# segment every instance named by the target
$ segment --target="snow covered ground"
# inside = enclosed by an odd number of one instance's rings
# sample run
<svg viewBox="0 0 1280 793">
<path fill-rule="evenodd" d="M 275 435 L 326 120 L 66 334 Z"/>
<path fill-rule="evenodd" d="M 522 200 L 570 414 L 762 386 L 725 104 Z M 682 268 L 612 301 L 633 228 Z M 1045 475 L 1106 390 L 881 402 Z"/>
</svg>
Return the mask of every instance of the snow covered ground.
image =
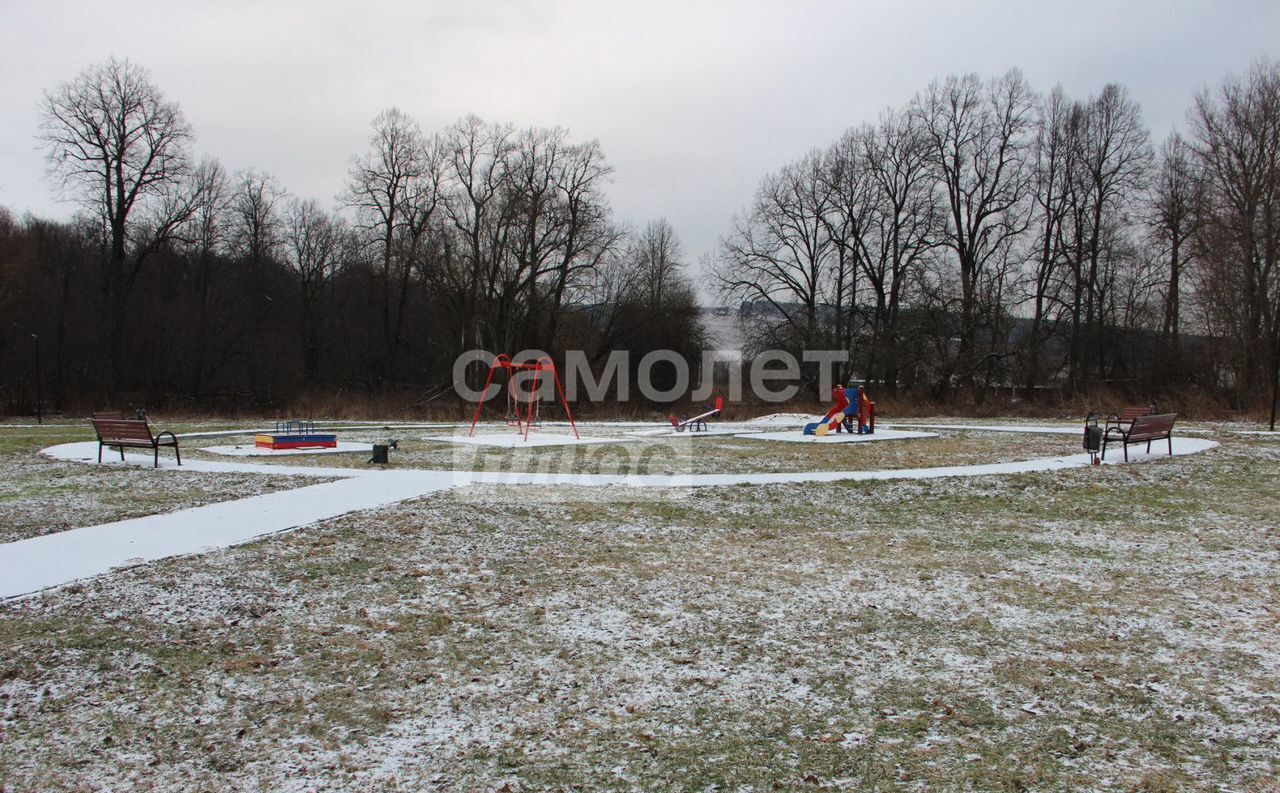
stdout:
<svg viewBox="0 0 1280 793">
<path fill-rule="evenodd" d="M 691 430 L 679 431 L 670 426 L 629 432 L 628 434 L 642 437 L 699 438 L 730 436 L 743 434 L 742 427 L 736 425 L 732 426 L 709 426 L 707 430 L 695 431 Z"/>
<path fill-rule="evenodd" d="M 1088 454 L 1005 463 L 868 471 L 806 471 L 760 474 L 613 475 L 506 471 L 388 471 L 360 469 L 289 467 L 188 460 L 187 469 L 198 471 L 256 472 L 302 476 L 337 476 L 340 481 L 169 513 L 43 535 L 0 546 L 0 599 L 19 596 L 130 565 L 238 544 L 260 536 L 292 529 L 357 510 L 380 507 L 447 488 L 474 485 L 563 485 L 583 487 L 702 487 L 799 482 L 824 482 L 981 476 L 1064 469 L 1090 465 Z M 94 459 L 97 443 L 89 442 L 53 446 L 43 453 L 60 460 L 87 461 Z M 515 433 L 443 438 L 453 443 L 494 439 L 513 447 L 525 442 Z M 1211 441 L 1177 438 L 1173 450 L 1175 455 L 1191 454 L 1217 445 Z M 599 438 L 540 435 L 541 440 L 587 444 L 609 442 Z M 125 465 L 149 465 L 146 455 L 128 455 Z M 1132 459 L 1159 458 L 1161 454 L 1134 452 Z M 176 461 L 164 460 L 165 467 L 177 467 Z M 786 441 L 795 433 L 778 433 Z M 849 439 L 878 437 L 844 435 Z"/>
<path fill-rule="evenodd" d="M 1082 435 L 1082 424 L 1068 425 L 1046 424 L 1012 424 L 946 423 L 931 423 L 895 422 L 884 426 L 926 429 L 942 429 L 956 431 L 975 431 L 1044 434 Z"/>
<path fill-rule="evenodd" d="M 225 515 L 185 509 L 167 526 L 124 521 L 78 534 L 53 557 L 69 564 L 80 545 L 123 549 L 174 542 L 193 547 L 144 565 L 126 555 L 112 572 L 0 604 L 0 776 L 6 789 L 536 790 L 541 789 L 996 789 L 1269 790 L 1280 775 L 1280 646 L 1273 607 L 1280 578 L 1280 449 L 1266 438 L 1179 439 L 1176 456 L 1091 468 L 1082 454 L 953 466 L 640 477 L 346 468 L 274 462 L 191 460 L 198 475 L 340 477 L 340 481 L 221 505 Z M 965 431 L 921 442 L 834 449 L 777 443 L 777 459 L 949 448 Z M 265 517 L 307 530 L 235 537 Z M 608 497 L 622 484 L 646 486 L 653 498 L 627 501 Z M 93 450 L 68 444 L 55 453 L 64 460 L 93 458 Z M 705 452 L 747 441 L 721 437 L 695 444 Z M 694 497 L 666 498 L 675 485 L 694 485 Z M 999 440 L 1027 449 L 1038 435 Z M 179 471 L 130 470 L 160 480 Z"/>
<path fill-rule="evenodd" d="M 1280 449 L 1268 441 L 1239 440 L 1196 454 L 1132 465 L 1076 466 L 1007 475 L 705 487 L 693 498 L 619 503 L 581 485 L 498 487 L 488 501 L 461 500 L 446 490 L 235 546 L 124 569 L 0 606 L 0 779 L 15 790 L 100 789 L 442 790 L 971 789 L 1267 790 L 1277 779 L 1280 648 L 1273 607 L 1280 566 Z"/>
</svg>

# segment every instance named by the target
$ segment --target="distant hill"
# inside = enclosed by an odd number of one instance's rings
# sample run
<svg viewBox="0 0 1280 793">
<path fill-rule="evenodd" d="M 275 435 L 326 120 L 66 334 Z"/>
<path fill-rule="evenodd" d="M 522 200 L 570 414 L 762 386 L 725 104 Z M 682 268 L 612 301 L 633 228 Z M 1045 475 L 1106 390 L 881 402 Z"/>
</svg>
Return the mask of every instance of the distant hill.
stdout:
<svg viewBox="0 0 1280 793">
<path fill-rule="evenodd" d="M 717 358 L 722 360 L 739 358 L 745 345 L 745 339 L 739 321 L 739 311 L 735 308 L 702 306 L 700 310 L 700 321 L 708 335 L 710 349 L 723 351 Z"/>
</svg>

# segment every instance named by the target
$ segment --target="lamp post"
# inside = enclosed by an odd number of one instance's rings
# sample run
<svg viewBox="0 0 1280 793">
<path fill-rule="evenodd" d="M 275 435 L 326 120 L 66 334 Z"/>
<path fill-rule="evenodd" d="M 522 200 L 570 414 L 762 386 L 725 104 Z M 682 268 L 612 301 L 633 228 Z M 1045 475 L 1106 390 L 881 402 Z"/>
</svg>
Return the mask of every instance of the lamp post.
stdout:
<svg viewBox="0 0 1280 793">
<path fill-rule="evenodd" d="M 42 425 L 41 371 L 39 338 L 37 334 L 31 334 L 34 349 L 35 359 L 35 405 L 38 425 Z"/>
<path fill-rule="evenodd" d="M 1277 339 L 1274 343 L 1275 349 L 1275 361 L 1273 374 L 1271 407 L 1270 414 L 1269 431 L 1274 432 L 1276 428 L 1277 408 L 1278 401 L 1280 401 L 1280 321 L 1278 321 Z"/>
</svg>

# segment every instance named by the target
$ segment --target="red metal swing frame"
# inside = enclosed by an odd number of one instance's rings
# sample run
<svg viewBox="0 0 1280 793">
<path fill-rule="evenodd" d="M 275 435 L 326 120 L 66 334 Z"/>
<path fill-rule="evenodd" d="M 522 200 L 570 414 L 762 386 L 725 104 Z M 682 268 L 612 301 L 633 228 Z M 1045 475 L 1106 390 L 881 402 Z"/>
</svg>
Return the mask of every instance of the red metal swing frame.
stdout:
<svg viewBox="0 0 1280 793">
<path fill-rule="evenodd" d="M 555 383 L 558 394 L 576 438 L 581 439 L 555 365 L 550 357 L 542 356 L 532 363 L 514 363 L 509 355 L 498 354 L 491 365 L 481 397 L 474 416 L 469 435 L 474 436 L 475 428 L 481 416 L 495 373 L 502 368 L 508 372 L 508 387 L 514 406 L 515 424 L 526 442 L 535 419 L 535 410 L 539 399 L 540 383 L 543 372 L 550 372 L 552 379 Z M 533 371 L 532 387 L 522 413 L 522 404 L 514 387 L 514 381 L 517 374 L 524 371 Z"/>
</svg>

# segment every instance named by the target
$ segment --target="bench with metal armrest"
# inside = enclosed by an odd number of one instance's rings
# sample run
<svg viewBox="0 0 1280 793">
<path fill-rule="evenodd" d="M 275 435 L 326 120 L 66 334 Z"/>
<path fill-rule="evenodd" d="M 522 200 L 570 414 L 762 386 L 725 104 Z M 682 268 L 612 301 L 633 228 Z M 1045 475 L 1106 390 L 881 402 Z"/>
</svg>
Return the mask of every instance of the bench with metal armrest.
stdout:
<svg viewBox="0 0 1280 793">
<path fill-rule="evenodd" d="M 182 465 L 177 437 L 172 432 L 162 431 L 153 435 L 147 420 L 115 418 L 95 418 L 91 419 L 99 441 L 98 462 L 101 463 L 103 446 L 119 449 L 122 462 L 124 458 L 124 448 L 142 448 L 154 450 L 154 466 L 158 468 L 158 451 L 161 446 L 174 448 L 178 465 Z"/>
<path fill-rule="evenodd" d="M 1174 412 L 1167 414 L 1150 414 L 1133 417 L 1127 427 L 1122 425 L 1109 425 L 1104 432 L 1102 440 L 1102 458 L 1104 459 L 1109 443 L 1120 442 L 1124 453 L 1124 460 L 1128 462 L 1127 451 L 1128 445 L 1145 442 L 1149 454 L 1152 441 L 1164 439 L 1168 441 L 1168 452 L 1172 456 L 1172 432 L 1177 416 Z"/>
</svg>

